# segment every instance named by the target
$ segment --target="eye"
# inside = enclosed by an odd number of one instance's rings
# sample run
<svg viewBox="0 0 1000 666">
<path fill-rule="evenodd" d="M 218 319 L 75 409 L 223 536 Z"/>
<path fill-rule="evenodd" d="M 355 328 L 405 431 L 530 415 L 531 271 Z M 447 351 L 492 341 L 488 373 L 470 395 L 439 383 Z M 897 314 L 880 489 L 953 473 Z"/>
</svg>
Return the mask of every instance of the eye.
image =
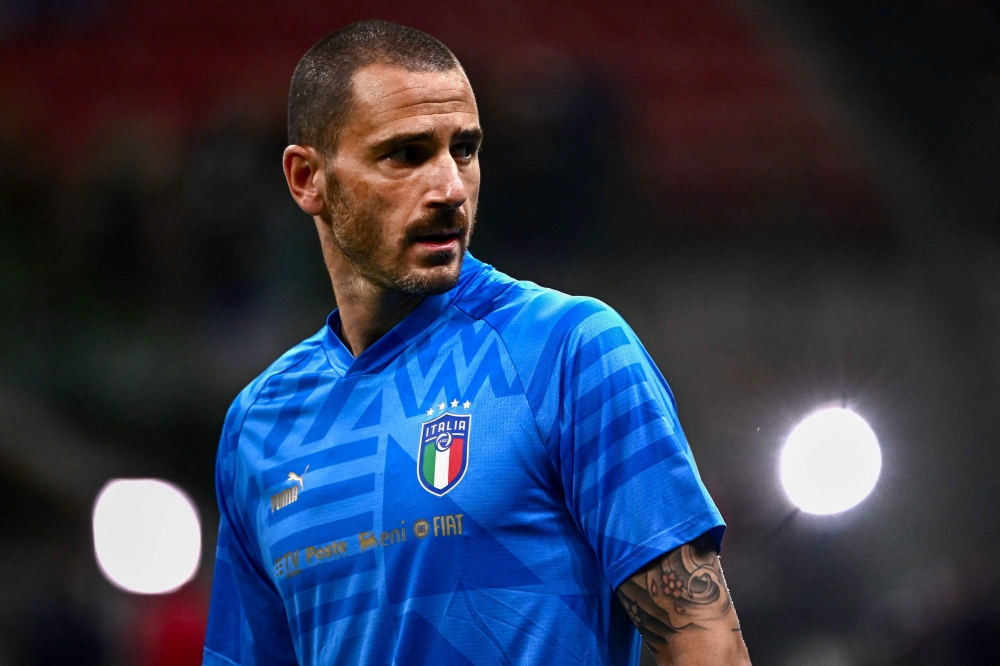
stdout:
<svg viewBox="0 0 1000 666">
<path fill-rule="evenodd" d="M 386 157 L 394 161 L 407 164 L 412 164 L 420 162 L 424 159 L 424 153 L 419 146 L 411 145 L 400 148 Z"/>
<path fill-rule="evenodd" d="M 477 146 L 471 142 L 463 142 L 454 145 L 451 149 L 451 154 L 457 159 L 466 160 L 470 159 L 476 152 Z"/>
</svg>

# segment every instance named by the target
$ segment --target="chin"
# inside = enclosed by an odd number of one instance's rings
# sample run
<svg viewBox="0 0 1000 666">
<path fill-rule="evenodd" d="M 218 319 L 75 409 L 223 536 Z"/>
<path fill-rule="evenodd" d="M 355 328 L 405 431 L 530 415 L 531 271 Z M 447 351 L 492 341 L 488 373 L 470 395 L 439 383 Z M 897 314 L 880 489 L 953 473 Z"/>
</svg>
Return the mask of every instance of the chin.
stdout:
<svg viewBox="0 0 1000 666">
<path fill-rule="evenodd" d="M 452 261 L 442 265 L 437 265 L 425 268 L 415 268 L 396 280 L 398 290 L 408 293 L 430 295 L 444 293 L 455 287 L 460 277 L 462 262 L 460 258 L 454 257 L 454 253 L 448 253 L 453 255 Z"/>
</svg>

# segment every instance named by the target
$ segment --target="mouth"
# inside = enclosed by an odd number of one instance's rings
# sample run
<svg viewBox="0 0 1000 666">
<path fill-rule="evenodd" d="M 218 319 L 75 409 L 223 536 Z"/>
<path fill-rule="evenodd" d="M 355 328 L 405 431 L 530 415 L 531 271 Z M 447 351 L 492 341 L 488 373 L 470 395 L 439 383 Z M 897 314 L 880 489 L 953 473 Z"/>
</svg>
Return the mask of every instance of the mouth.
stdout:
<svg viewBox="0 0 1000 666">
<path fill-rule="evenodd" d="M 460 234 L 458 230 L 452 231 L 449 230 L 437 233 L 419 236 L 414 239 L 415 243 L 426 248 L 435 250 L 448 249 L 458 245 Z"/>
</svg>

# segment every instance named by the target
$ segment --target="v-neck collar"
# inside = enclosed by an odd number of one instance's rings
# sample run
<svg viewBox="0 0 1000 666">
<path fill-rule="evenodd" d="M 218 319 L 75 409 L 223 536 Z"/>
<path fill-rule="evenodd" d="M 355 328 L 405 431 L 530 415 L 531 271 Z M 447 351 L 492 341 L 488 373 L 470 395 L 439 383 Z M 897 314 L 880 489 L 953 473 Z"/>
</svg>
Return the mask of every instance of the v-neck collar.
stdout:
<svg viewBox="0 0 1000 666">
<path fill-rule="evenodd" d="M 378 373 L 396 358 L 414 339 L 434 325 L 439 318 L 461 295 L 474 280 L 490 267 L 466 252 L 459 280 L 456 286 L 445 293 L 428 296 L 401 321 L 356 358 L 351 353 L 337 334 L 340 326 L 339 307 L 328 316 L 324 331 L 323 340 L 328 360 L 335 370 L 344 376 Z"/>
</svg>

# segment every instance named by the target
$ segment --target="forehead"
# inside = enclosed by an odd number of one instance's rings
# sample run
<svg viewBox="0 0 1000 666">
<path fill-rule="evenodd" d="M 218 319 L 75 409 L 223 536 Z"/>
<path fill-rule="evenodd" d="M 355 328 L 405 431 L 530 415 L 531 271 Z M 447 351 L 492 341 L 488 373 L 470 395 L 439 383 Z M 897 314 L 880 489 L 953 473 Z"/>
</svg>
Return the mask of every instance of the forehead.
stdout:
<svg viewBox="0 0 1000 666">
<path fill-rule="evenodd" d="M 381 64 L 374 64 L 359 69 L 352 78 L 353 96 L 350 112 L 341 133 L 342 138 L 349 136 L 377 138 L 402 132 L 433 130 L 443 124 L 459 126 L 463 129 L 478 125 L 478 113 L 472 89 L 463 71 L 458 68 L 444 72 L 414 72 L 398 67 Z"/>
</svg>

